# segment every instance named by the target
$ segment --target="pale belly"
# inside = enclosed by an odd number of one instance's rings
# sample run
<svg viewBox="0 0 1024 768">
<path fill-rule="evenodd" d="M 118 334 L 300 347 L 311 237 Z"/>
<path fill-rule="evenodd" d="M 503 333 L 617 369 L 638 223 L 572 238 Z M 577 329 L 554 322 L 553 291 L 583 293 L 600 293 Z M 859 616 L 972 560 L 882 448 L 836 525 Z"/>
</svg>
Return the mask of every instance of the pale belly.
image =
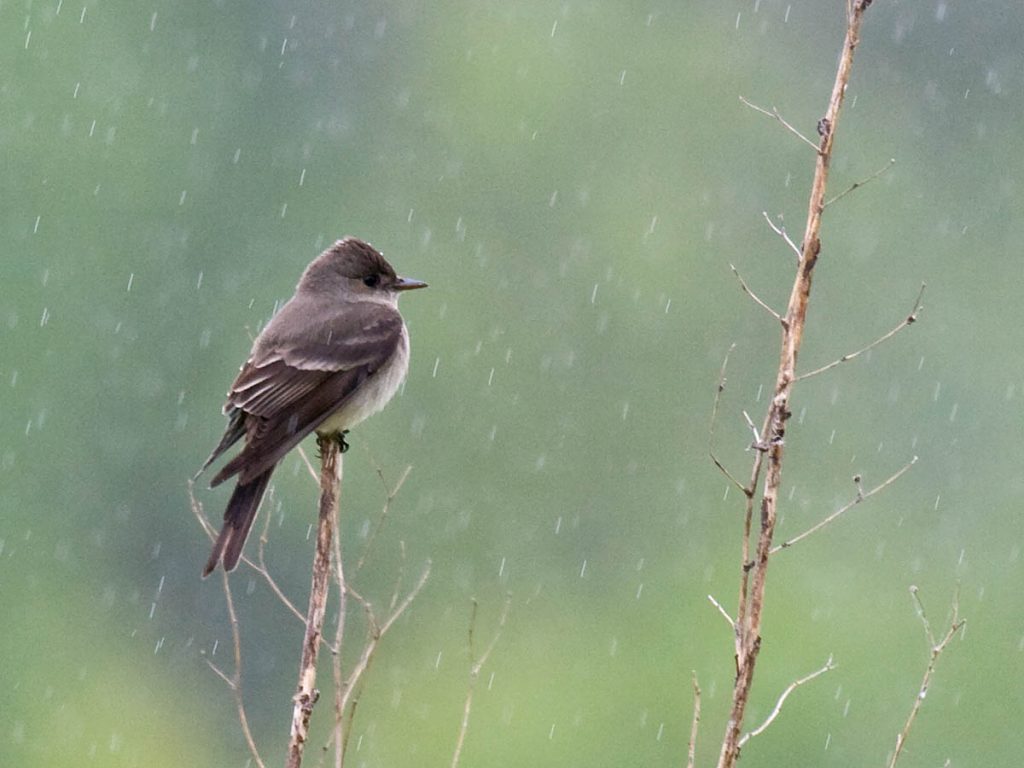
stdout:
<svg viewBox="0 0 1024 768">
<path fill-rule="evenodd" d="M 353 427 L 380 410 L 391 400 L 398 390 L 407 373 L 409 356 L 409 344 L 407 330 L 403 327 L 401 337 L 396 350 L 390 361 L 365 380 L 349 399 L 344 406 L 326 419 L 316 428 L 316 432 L 322 434 L 336 433 Z"/>
</svg>

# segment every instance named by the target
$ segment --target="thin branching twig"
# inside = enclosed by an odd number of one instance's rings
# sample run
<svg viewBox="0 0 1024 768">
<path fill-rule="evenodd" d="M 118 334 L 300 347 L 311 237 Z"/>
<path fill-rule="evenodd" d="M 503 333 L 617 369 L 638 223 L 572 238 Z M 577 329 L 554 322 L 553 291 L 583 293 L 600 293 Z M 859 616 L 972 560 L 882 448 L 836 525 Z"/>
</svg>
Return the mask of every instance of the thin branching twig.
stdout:
<svg viewBox="0 0 1024 768">
<path fill-rule="evenodd" d="M 819 152 L 819 146 L 807 137 L 783 118 L 777 109 L 773 106 L 770 111 L 759 106 L 740 96 L 739 98 L 742 103 L 748 107 L 764 115 L 775 119 L 790 132 L 817 152 Z"/>
<path fill-rule="evenodd" d="M 389 488 L 382 469 L 377 465 L 376 472 L 384 488 L 385 494 L 385 500 L 377 519 L 377 523 L 367 539 L 362 552 L 355 565 L 355 573 L 361 571 L 371 551 L 373 545 L 388 516 L 391 504 L 400 491 L 412 470 L 412 465 L 407 465 L 394 485 Z"/>
<path fill-rule="evenodd" d="M 715 465 L 731 483 L 743 493 L 749 496 L 748 490 L 724 465 L 717 457 L 714 451 L 714 432 L 722 393 L 725 387 L 726 379 L 726 371 L 730 355 L 736 346 L 734 342 L 727 351 L 722 364 L 713 404 L 709 428 L 708 449 L 710 458 Z"/>
<path fill-rule="evenodd" d="M 751 290 L 734 265 L 730 264 L 730 267 L 734 275 L 738 280 L 743 291 L 757 304 L 767 312 L 777 321 L 782 322 L 782 317 L 766 303 L 762 300 Z"/>
<path fill-rule="evenodd" d="M 790 547 L 828 525 L 854 507 L 892 484 L 911 468 L 919 459 L 915 455 L 911 460 L 896 472 L 877 486 L 866 492 L 860 487 L 860 476 L 855 476 L 854 481 L 857 486 L 857 494 L 852 500 L 800 534 L 773 547 L 770 553 L 774 554 Z"/>
<path fill-rule="evenodd" d="M 241 641 L 239 623 L 235 609 L 227 571 L 221 571 L 222 581 L 231 628 L 235 668 L 234 673 L 230 679 L 209 660 L 207 661 L 213 671 L 228 683 L 234 697 L 239 721 L 247 745 L 251 755 L 258 768 L 264 768 L 264 764 L 258 750 L 249 724 L 243 699 L 241 673 L 242 667 Z"/>
<path fill-rule="evenodd" d="M 470 667 L 462 718 L 451 763 L 451 768 L 458 768 L 469 724 L 474 692 L 480 672 L 487 661 L 498 641 L 507 618 L 511 604 L 511 595 L 507 595 L 495 632 L 483 653 L 479 658 L 475 658 L 474 643 L 474 633 L 478 604 L 473 598 L 468 636 L 468 648 Z"/>
<path fill-rule="evenodd" d="M 254 739 L 248 720 L 244 703 L 242 681 L 242 661 L 240 625 L 235 608 L 227 572 L 222 571 L 222 582 L 232 639 L 234 670 L 230 676 L 208 658 L 206 662 L 209 667 L 230 689 L 235 702 L 239 723 L 252 758 L 258 768 L 265 768 Z M 194 478 L 188 481 L 188 489 L 191 510 L 212 541 L 216 537 L 216 532 L 206 516 L 201 504 L 194 495 Z"/>
<path fill-rule="evenodd" d="M 895 164 L 896 158 L 890 158 L 889 162 L 883 167 L 866 178 L 854 183 L 844 191 L 827 200 L 824 204 L 826 208 L 841 199 L 847 195 L 873 181 L 886 172 Z"/>
<path fill-rule="evenodd" d="M 419 578 L 412 588 L 397 604 L 383 623 L 379 623 L 371 603 L 360 595 L 349 585 L 348 591 L 363 607 L 368 619 L 368 636 L 359 658 L 352 668 L 346 680 L 338 711 L 344 712 L 351 702 L 361 678 L 372 662 L 381 640 L 397 620 L 402 616 L 424 587 L 429 577 L 431 569 L 431 561 L 428 559 Z"/>
<path fill-rule="evenodd" d="M 788 696 L 797 688 L 834 669 L 835 665 L 830 655 L 824 666 L 790 683 L 778 698 L 772 711 L 761 725 L 745 734 L 740 740 L 741 749 L 748 741 L 764 732 L 779 715 Z"/>
<path fill-rule="evenodd" d="M 708 593 L 707 598 L 723 617 L 733 630 L 735 631 L 736 626 L 734 621 L 727 611 L 716 598 L 709 594 Z"/>
<path fill-rule="evenodd" d="M 762 211 L 762 215 L 765 220 L 773 231 L 784 240 L 797 257 L 798 263 L 802 253 L 801 249 L 789 236 L 784 224 L 776 225 L 771 219 L 766 211 Z M 781 213 L 779 217 L 781 223 L 782 219 Z"/>
<path fill-rule="evenodd" d="M 894 336 L 905 328 L 916 322 L 923 307 L 922 300 L 926 286 L 923 282 L 912 310 L 899 324 L 866 346 L 852 353 L 848 353 L 826 365 L 802 374 L 796 377 L 795 381 L 802 381 L 830 370 L 863 354 L 878 346 Z"/>
<path fill-rule="evenodd" d="M 298 452 L 314 484 L 319 484 L 319 476 L 315 468 L 304 449 L 301 445 L 298 448 Z"/>
<path fill-rule="evenodd" d="M 910 712 L 903 728 L 897 736 L 896 745 L 888 764 L 888 768 L 894 768 L 905 746 L 909 734 L 927 694 L 938 661 L 947 646 L 967 621 L 959 616 L 959 589 L 955 591 L 952 600 L 950 626 L 941 640 L 937 641 L 927 617 L 916 586 L 911 586 L 910 591 L 917 613 L 923 624 L 930 651 L 929 660 L 922 680 Z"/>
</svg>

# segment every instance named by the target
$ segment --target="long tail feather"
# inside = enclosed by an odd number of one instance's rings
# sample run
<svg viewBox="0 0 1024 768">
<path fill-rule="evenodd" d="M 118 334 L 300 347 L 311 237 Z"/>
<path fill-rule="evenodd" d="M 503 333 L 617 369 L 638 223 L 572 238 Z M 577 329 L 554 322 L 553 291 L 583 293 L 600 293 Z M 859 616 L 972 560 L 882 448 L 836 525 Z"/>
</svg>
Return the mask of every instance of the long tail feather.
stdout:
<svg viewBox="0 0 1024 768">
<path fill-rule="evenodd" d="M 246 484 L 237 484 L 227 506 L 224 516 L 224 523 L 202 573 L 203 578 L 207 577 L 223 558 L 224 569 L 230 572 L 237 566 L 274 468 L 272 467 Z"/>
</svg>

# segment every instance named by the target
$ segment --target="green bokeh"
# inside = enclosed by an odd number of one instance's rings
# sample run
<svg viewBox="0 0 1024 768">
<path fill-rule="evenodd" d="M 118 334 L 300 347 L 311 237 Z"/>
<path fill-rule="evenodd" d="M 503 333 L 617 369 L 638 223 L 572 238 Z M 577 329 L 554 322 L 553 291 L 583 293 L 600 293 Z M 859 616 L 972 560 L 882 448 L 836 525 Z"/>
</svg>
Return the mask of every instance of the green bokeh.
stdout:
<svg viewBox="0 0 1024 768">
<path fill-rule="evenodd" d="M 826 103 L 842 32 L 842 2 L 628 3 L 375 2 L 257 5 L 48 1 L 0 4 L 0 191 L 0 506 L 0 765 L 244 765 L 248 758 L 229 691 L 206 661 L 230 668 L 230 633 L 218 580 L 197 578 L 208 545 L 189 509 L 187 481 L 221 433 L 220 399 L 255 333 L 320 248 L 346 232 L 372 240 L 402 272 L 432 284 L 402 301 L 413 339 L 413 364 L 403 396 L 353 434 L 343 489 L 344 542 L 350 563 L 361 554 L 389 484 L 413 467 L 355 583 L 376 605 L 386 605 L 400 571 L 407 587 L 431 558 L 429 586 L 387 637 L 368 677 L 351 738 L 355 766 L 448 765 L 466 696 L 469 601 L 479 599 L 478 644 L 491 635 L 507 591 L 514 595 L 510 618 L 480 681 L 462 765 L 680 765 L 686 753 L 693 669 L 705 690 L 699 764 L 712 764 L 727 708 L 733 661 L 730 631 L 706 598 L 735 603 L 741 503 L 707 459 L 707 426 L 721 359 L 735 341 L 716 437 L 723 461 L 744 476 L 751 461 L 742 410 L 760 415 L 776 362 L 777 330 L 739 290 L 730 263 L 775 307 L 787 298 L 794 260 L 760 215 L 784 213 L 791 232 L 800 232 L 814 154 L 777 125 L 739 104 L 739 95 L 779 110 L 809 135 Z M 1019 4 L 877 3 L 871 8 L 836 145 L 834 192 L 896 160 L 889 172 L 828 210 L 802 365 L 813 368 L 884 333 L 908 313 L 922 281 L 929 283 L 921 322 L 859 360 L 797 387 L 778 534 L 791 537 L 851 498 L 858 472 L 869 489 L 918 455 L 908 475 L 826 531 L 778 557 L 770 577 L 764 644 L 749 723 L 762 721 L 786 684 L 834 656 L 839 668 L 793 695 L 777 723 L 743 752 L 760 766 L 882 764 L 910 708 L 928 653 L 907 589 L 916 584 L 938 629 L 957 583 L 968 630 L 943 659 L 911 740 L 907 764 L 1014 764 L 1022 693 L 1020 411 L 1022 376 L 1020 133 L 1024 110 Z M 245 692 L 252 729 L 269 764 L 283 755 L 302 626 L 244 569 L 233 577 L 244 642 Z M 315 489 L 297 455 L 284 461 L 262 514 L 271 521 L 267 559 L 284 589 L 301 605 L 306 593 Z M 199 490 L 199 501 L 218 518 L 228 490 Z M 326 742 L 325 707 L 314 726 L 313 746 Z"/>
</svg>

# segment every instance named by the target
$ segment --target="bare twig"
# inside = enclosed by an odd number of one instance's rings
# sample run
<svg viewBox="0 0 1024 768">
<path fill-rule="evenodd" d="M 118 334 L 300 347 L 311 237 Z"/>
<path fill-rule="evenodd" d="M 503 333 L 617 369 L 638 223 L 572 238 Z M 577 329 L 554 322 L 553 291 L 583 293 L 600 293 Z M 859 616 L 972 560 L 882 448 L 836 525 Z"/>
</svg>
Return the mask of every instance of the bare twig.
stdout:
<svg viewBox="0 0 1024 768">
<path fill-rule="evenodd" d="M 866 346 L 852 353 L 848 353 L 826 365 L 800 375 L 796 377 L 795 381 L 801 381 L 825 372 L 853 359 L 883 343 L 894 336 L 902 330 L 916 322 L 923 307 L 922 300 L 926 286 L 923 282 L 912 310 L 901 322 L 889 331 Z"/>
<path fill-rule="evenodd" d="M 258 542 L 256 562 L 243 555 L 243 561 L 255 570 L 265 581 L 282 604 L 300 621 L 304 623 L 305 618 L 294 604 L 284 593 L 271 574 L 265 559 L 265 549 L 268 542 L 268 535 L 271 516 L 268 511 L 265 517 L 265 521 Z"/>
<path fill-rule="evenodd" d="M 234 656 L 234 673 L 230 677 L 215 665 L 211 660 L 207 659 L 207 665 L 230 687 L 235 702 L 239 721 L 249 750 L 255 764 L 260 768 L 265 766 L 262 760 L 252 734 L 248 721 L 244 704 L 242 689 L 241 672 L 242 666 L 240 630 L 227 572 L 222 570 L 222 580 L 231 631 Z"/>
<path fill-rule="evenodd" d="M 902 752 L 914 722 L 925 699 L 939 658 L 956 633 L 964 626 L 966 620 L 959 617 L 959 600 L 958 589 L 954 594 L 951 607 L 952 615 L 949 628 L 941 640 L 937 642 L 927 618 L 916 586 L 911 586 L 910 591 L 918 615 L 923 623 L 930 650 L 929 661 L 909 715 L 903 728 L 897 736 L 896 745 L 887 767 L 894 768 Z"/>
<path fill-rule="evenodd" d="M 784 224 L 776 225 L 771 219 L 766 211 L 762 211 L 762 215 L 772 230 L 784 240 L 799 260 L 802 254 L 801 248 L 789 236 Z M 781 213 L 779 217 L 781 223 L 782 219 Z"/>
<path fill-rule="evenodd" d="M 265 547 L 268 540 L 268 530 L 271 516 L 267 514 L 258 544 L 258 558 L 256 562 L 243 554 L 241 560 L 252 568 L 266 580 L 271 589 L 286 608 L 301 621 L 305 620 L 303 616 L 283 592 L 270 573 L 265 561 Z M 211 541 L 216 538 L 217 532 L 207 518 L 194 494 L 194 479 L 187 481 L 192 511 L 198 521 Z"/>
<path fill-rule="evenodd" d="M 360 656 L 345 682 L 341 703 L 340 711 L 344 711 L 353 700 L 353 695 L 362 676 L 371 664 L 381 640 L 388 631 L 420 593 L 429 578 L 432 562 L 428 560 L 417 582 L 391 612 L 383 623 L 379 624 L 372 608 L 372 604 L 352 589 L 351 585 L 347 586 L 348 593 L 362 605 L 367 615 L 368 624 L 367 639 Z"/>
<path fill-rule="evenodd" d="M 478 605 L 477 601 L 473 598 L 468 637 L 468 646 L 470 665 L 469 679 L 464 704 L 463 714 L 450 768 L 457 768 L 459 763 L 465 739 L 468 729 L 475 687 L 481 670 L 486 663 L 498 640 L 506 621 L 511 604 L 511 595 L 507 595 L 495 632 L 490 642 L 479 659 L 475 659 L 474 644 L 474 631 Z"/>
<path fill-rule="evenodd" d="M 377 536 L 382 528 L 390 510 L 391 504 L 400 491 L 412 470 L 412 465 L 407 465 L 394 485 L 389 488 L 382 469 L 378 466 L 375 470 L 385 490 L 385 500 L 376 524 L 373 530 L 368 537 L 354 570 L 358 573 L 365 563 Z"/>
<path fill-rule="evenodd" d="M 187 482 L 188 491 L 190 502 L 190 508 L 199 523 L 208 537 L 212 541 L 217 537 L 217 532 L 207 518 L 201 504 L 196 497 L 194 492 L 195 478 L 190 478 Z"/>
<path fill-rule="evenodd" d="M 753 436 L 753 441 L 750 447 L 756 450 L 762 451 L 766 450 L 768 446 L 762 439 L 761 434 L 746 410 L 743 410 L 742 414 L 747 425 Z"/>
<path fill-rule="evenodd" d="M 886 165 L 866 178 L 854 183 L 845 190 L 830 199 L 823 204 L 826 208 L 844 197 L 855 190 L 873 181 L 890 169 L 896 162 L 896 158 L 891 158 Z"/>
<path fill-rule="evenodd" d="M 726 609 L 710 594 L 707 595 L 708 599 L 724 618 L 735 632 L 736 626 L 735 621 L 730 616 Z"/>
<path fill-rule="evenodd" d="M 752 109 L 764 115 L 775 119 L 783 125 L 787 130 L 814 149 L 816 153 L 819 152 L 819 146 L 812 141 L 784 119 L 774 106 L 770 111 L 752 103 L 742 96 L 738 97 L 742 103 Z"/>
<path fill-rule="evenodd" d="M 695 764 L 695 753 L 701 713 L 701 690 L 699 686 L 696 671 L 692 671 L 692 685 L 694 700 L 693 711 L 690 734 L 688 742 L 688 756 L 686 768 L 694 768 Z"/>
<path fill-rule="evenodd" d="M 299 444 L 298 448 L 298 452 L 314 483 L 319 483 L 319 477 L 316 470 L 305 451 L 303 447 Z"/>
<path fill-rule="evenodd" d="M 802 342 L 814 270 L 821 250 L 820 230 L 836 128 L 850 76 L 854 53 L 858 44 L 864 13 L 872 0 L 854 0 L 849 7 L 848 24 L 830 99 L 824 116 L 819 121 L 815 168 L 808 204 L 808 211 L 797 271 L 784 315 L 778 370 L 771 398 L 759 436 L 762 449 L 755 452 L 748 489 L 757 489 L 763 465 L 765 473 L 758 510 L 759 529 L 755 545 L 750 539 L 755 505 L 752 492 L 746 499 L 738 607 L 735 622 L 736 668 L 730 711 L 718 761 L 718 768 L 733 768 L 739 757 L 744 718 L 761 644 L 761 626 L 768 566 L 772 551 L 781 481 L 787 422 L 791 414 L 790 400 L 796 376 L 796 362 Z M 811 143 L 776 114 L 757 108 L 777 119 L 806 142 Z"/>
<path fill-rule="evenodd" d="M 729 358 L 736 345 L 732 343 L 727 351 L 722 364 L 713 404 L 709 428 L 709 456 L 717 468 L 743 493 L 749 496 L 748 489 L 733 476 L 717 457 L 714 451 L 714 432 L 721 396 L 724 390 L 726 381 L 726 370 Z"/>
<path fill-rule="evenodd" d="M 782 322 L 781 316 L 766 303 L 759 298 L 749 287 L 743 279 L 734 265 L 730 264 L 731 270 L 739 282 L 742 289 L 752 300 L 767 312 L 777 321 Z"/>
<path fill-rule="evenodd" d="M 227 573 L 222 571 L 224 593 L 231 631 L 234 656 L 234 672 L 230 677 L 209 659 L 205 659 L 211 670 L 226 683 L 231 690 L 235 701 L 241 728 L 251 755 L 258 768 L 264 768 L 264 764 L 256 746 L 248 721 L 243 699 L 241 673 L 242 668 L 240 627 L 234 605 Z M 216 531 L 206 516 L 201 504 L 196 498 L 194 492 L 194 477 L 187 482 L 191 510 L 212 542 L 216 535 Z"/>
<path fill-rule="evenodd" d="M 911 468 L 919 458 L 915 455 L 911 460 L 896 472 L 877 486 L 865 492 L 861 486 L 859 475 L 854 478 L 858 490 L 855 498 L 800 534 L 773 547 L 770 553 L 774 554 L 782 550 L 791 547 L 831 523 L 849 510 L 892 484 Z"/>
<path fill-rule="evenodd" d="M 299 768 L 308 734 L 309 724 L 313 709 L 319 697 L 319 692 L 316 688 L 316 666 L 321 643 L 322 631 L 330 580 L 332 540 L 335 535 L 334 523 L 336 518 L 341 479 L 341 455 L 338 442 L 332 437 L 317 437 L 321 455 L 321 471 L 318 527 L 305 634 L 296 693 L 293 698 L 294 704 L 286 764 L 287 768 Z"/>
<path fill-rule="evenodd" d="M 231 631 L 234 657 L 234 673 L 229 676 L 209 659 L 205 659 L 211 670 L 231 689 L 243 734 L 254 762 L 260 768 L 264 768 L 264 764 L 256 746 L 248 721 L 244 704 L 241 675 L 242 665 L 240 627 L 233 601 L 233 597 L 227 572 L 222 570 L 223 587 Z M 204 530 L 212 541 L 216 535 L 216 531 L 206 516 L 201 504 L 196 498 L 194 492 L 194 477 L 187 482 L 191 510 Z"/>
<path fill-rule="evenodd" d="M 780 714 L 784 703 L 790 694 L 797 688 L 836 668 L 831 655 L 824 666 L 793 682 L 787 687 L 779 697 L 772 711 L 762 724 L 753 730 L 745 734 L 740 740 L 741 749 L 748 741 L 764 732 Z"/>
</svg>

